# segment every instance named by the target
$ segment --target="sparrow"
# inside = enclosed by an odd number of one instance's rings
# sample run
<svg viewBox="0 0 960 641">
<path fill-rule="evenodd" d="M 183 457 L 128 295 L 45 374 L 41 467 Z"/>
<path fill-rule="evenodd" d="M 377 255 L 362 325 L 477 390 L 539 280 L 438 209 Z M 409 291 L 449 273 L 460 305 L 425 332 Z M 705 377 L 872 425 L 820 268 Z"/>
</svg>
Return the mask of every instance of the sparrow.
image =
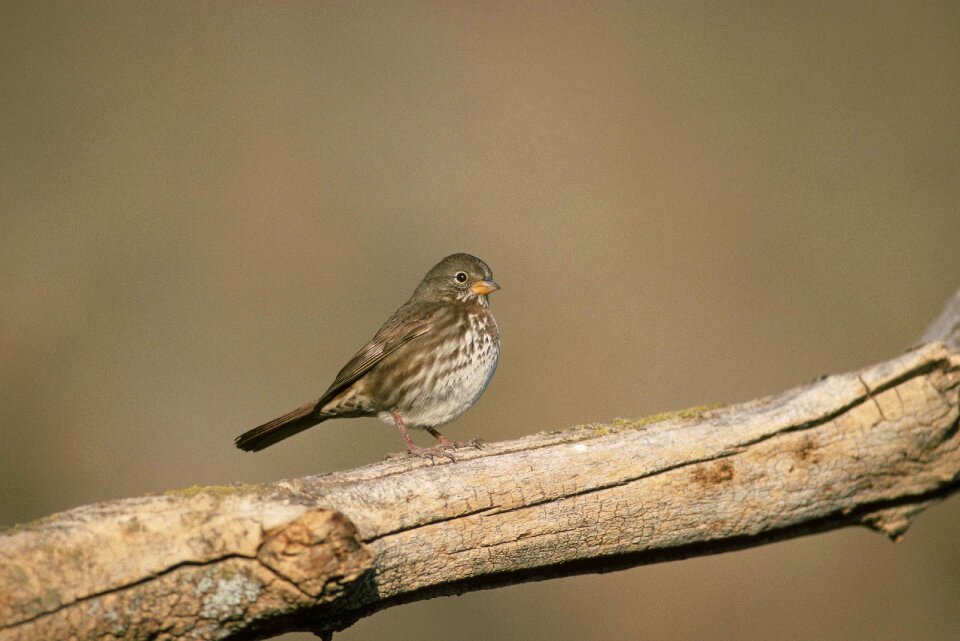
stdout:
<svg viewBox="0 0 960 641">
<path fill-rule="evenodd" d="M 380 328 L 370 341 L 342 368 L 331 385 L 319 398 L 242 434 L 235 439 L 236 447 L 246 451 L 258 451 L 329 419 L 374 416 L 397 427 L 409 453 L 422 457 L 446 456 L 453 459 L 447 450 L 467 444 L 451 441 L 437 429 L 454 420 L 475 404 L 486 389 L 498 364 L 500 345 L 498 326 L 490 310 L 488 295 L 500 288 L 486 262 L 470 254 L 458 253 L 446 257 L 429 270 L 412 295 Z M 437 439 L 437 447 L 427 448 L 414 445 L 408 428 L 422 428 Z"/>
</svg>

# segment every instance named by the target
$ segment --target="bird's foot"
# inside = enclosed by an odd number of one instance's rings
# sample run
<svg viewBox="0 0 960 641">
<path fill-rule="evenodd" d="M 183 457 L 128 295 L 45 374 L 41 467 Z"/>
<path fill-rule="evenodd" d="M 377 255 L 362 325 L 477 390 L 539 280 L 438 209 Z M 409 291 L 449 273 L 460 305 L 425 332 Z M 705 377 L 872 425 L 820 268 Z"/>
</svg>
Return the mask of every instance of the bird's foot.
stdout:
<svg viewBox="0 0 960 641">
<path fill-rule="evenodd" d="M 415 445 L 408 445 L 408 455 L 415 456 L 421 458 L 429 458 L 432 462 L 438 457 L 444 457 L 453 462 L 457 460 L 451 452 L 447 451 L 443 444 L 441 444 L 436 447 L 428 448 Z"/>
<path fill-rule="evenodd" d="M 482 449 L 484 444 L 482 440 L 478 438 L 474 438 L 469 441 L 453 441 L 445 436 L 441 435 L 438 438 L 438 443 L 437 448 L 446 449 L 458 449 L 471 447 L 477 449 Z"/>
</svg>

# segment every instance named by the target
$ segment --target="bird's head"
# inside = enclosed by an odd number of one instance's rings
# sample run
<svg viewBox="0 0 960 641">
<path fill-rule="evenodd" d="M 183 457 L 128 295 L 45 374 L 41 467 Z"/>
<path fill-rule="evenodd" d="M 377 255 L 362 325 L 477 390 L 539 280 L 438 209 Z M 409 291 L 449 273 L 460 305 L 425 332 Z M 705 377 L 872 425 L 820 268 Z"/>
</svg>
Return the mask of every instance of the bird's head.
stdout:
<svg viewBox="0 0 960 641">
<path fill-rule="evenodd" d="M 474 256 L 464 253 L 457 253 L 446 257 L 434 266 L 426 275 L 415 292 L 414 297 L 435 300 L 454 300 L 462 302 L 473 301 L 487 305 L 487 295 L 501 288 L 493 279 L 491 270 L 485 262 Z"/>
</svg>

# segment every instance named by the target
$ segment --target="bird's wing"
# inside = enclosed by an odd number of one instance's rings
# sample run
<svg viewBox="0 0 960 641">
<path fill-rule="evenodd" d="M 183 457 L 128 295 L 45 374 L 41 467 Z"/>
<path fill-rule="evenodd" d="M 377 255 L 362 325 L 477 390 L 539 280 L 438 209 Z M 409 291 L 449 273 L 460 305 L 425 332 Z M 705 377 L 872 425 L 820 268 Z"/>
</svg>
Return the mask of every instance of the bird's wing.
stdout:
<svg viewBox="0 0 960 641">
<path fill-rule="evenodd" d="M 429 332 L 433 325 L 433 313 L 413 316 L 403 313 L 407 310 L 401 308 L 377 333 L 341 370 L 334 381 L 318 402 L 317 407 L 321 406 L 365 374 L 379 362 L 404 345 Z"/>
</svg>

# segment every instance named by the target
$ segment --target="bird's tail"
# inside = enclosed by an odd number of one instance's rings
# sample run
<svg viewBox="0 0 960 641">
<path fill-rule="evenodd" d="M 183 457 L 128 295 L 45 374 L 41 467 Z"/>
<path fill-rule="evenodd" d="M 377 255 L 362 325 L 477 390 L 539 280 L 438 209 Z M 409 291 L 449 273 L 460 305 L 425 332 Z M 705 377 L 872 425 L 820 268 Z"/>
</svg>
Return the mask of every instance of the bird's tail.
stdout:
<svg viewBox="0 0 960 641">
<path fill-rule="evenodd" d="M 317 402 L 311 402 L 275 419 L 248 431 L 235 438 L 235 445 L 242 450 L 249 451 L 259 451 L 321 422 L 330 417 L 316 414 Z"/>
</svg>

